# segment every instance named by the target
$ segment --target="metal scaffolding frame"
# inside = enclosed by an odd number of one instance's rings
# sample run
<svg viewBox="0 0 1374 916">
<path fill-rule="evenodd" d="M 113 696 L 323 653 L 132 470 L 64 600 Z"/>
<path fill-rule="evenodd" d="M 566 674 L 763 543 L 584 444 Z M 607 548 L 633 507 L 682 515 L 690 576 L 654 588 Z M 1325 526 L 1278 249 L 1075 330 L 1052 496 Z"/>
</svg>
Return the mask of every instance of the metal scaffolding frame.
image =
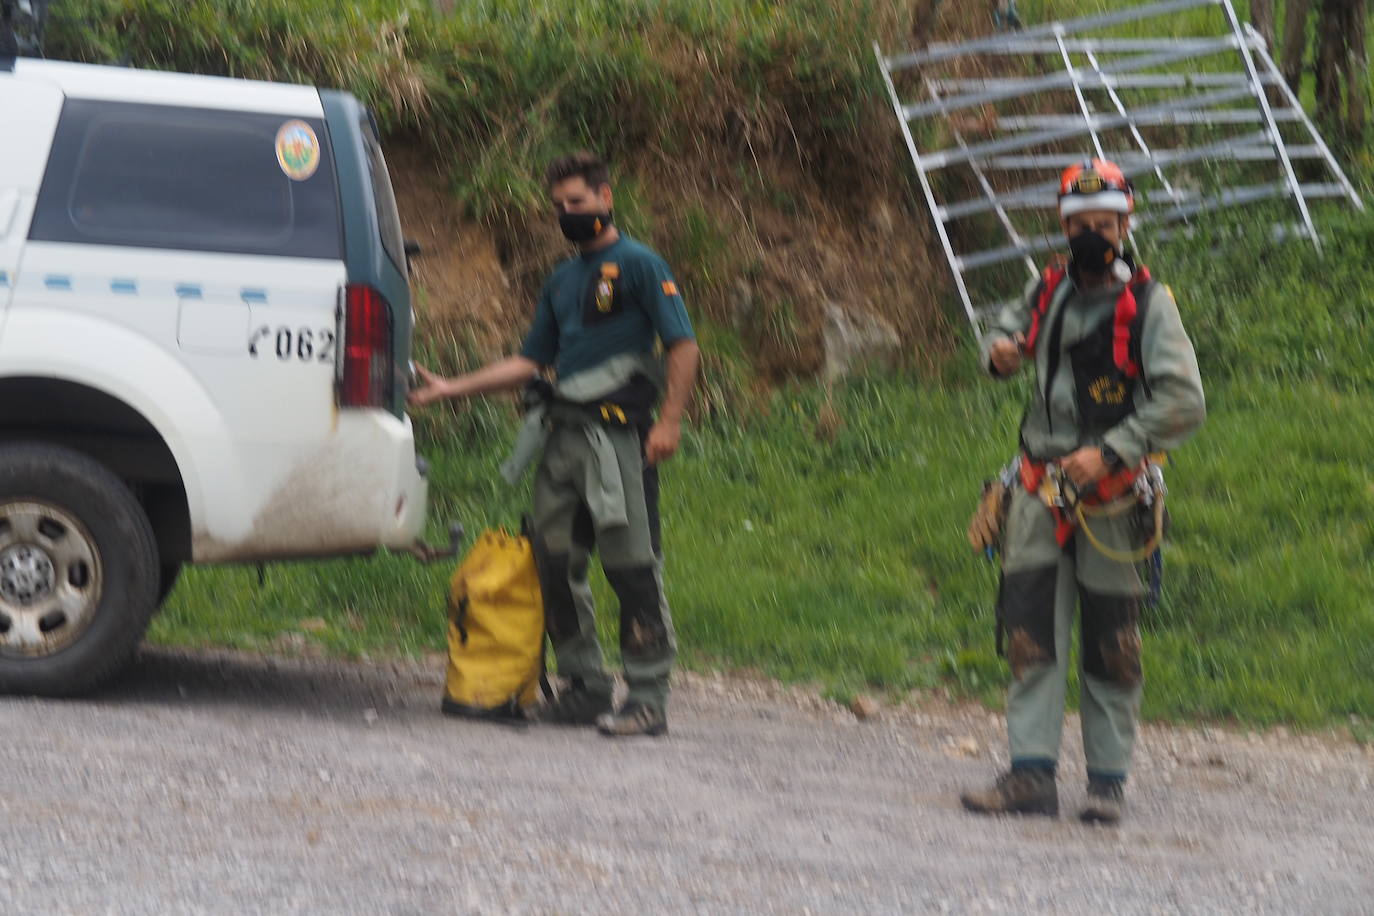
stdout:
<svg viewBox="0 0 1374 916">
<path fill-rule="evenodd" d="M 975 305 L 969 289 L 970 273 L 1020 260 L 1032 278 L 1038 273 L 1034 255 L 1063 246 L 1062 237 L 1019 224 L 1016 213 L 1054 211 L 1058 182 L 1045 176 L 1089 152 L 1116 161 L 1130 177 L 1149 182 L 1150 209 L 1133 217 L 1134 227 L 1182 223 L 1205 211 L 1282 197 L 1292 200 L 1299 222 L 1295 233 L 1322 247 L 1307 201 L 1343 197 L 1362 210 L 1362 200 L 1283 78 L 1259 34 L 1238 19 L 1231 0 L 1166 0 L 960 43 L 938 43 L 916 52 L 885 57 L 875 41 L 874 53 L 961 300 L 976 335 L 1003 301 Z M 1094 36 L 1090 33 L 1134 23 L 1136 32 L 1177 13 L 1201 8 L 1217 8 L 1225 25 L 1219 34 L 1194 38 Z M 1170 177 L 1170 170 L 1193 163 L 1225 163 L 1250 170 L 1223 192 L 1208 194 Z M 992 213 L 1004 237 L 995 247 L 962 251 L 951 223 Z M 1042 69 L 1038 75 L 971 78 L 948 74 L 948 69 L 973 59 L 995 62 L 1003 71 L 1028 56 Z M 964 168 L 978 196 L 944 202 L 936 192 L 935 173 Z M 913 71 L 924 98 L 903 102 L 896 85 Z M 1300 180 L 1294 162 L 1319 163 L 1330 180 Z M 1198 60 L 1221 58 L 1240 65 L 1235 71 L 1195 71 Z M 1065 111 L 1044 110 L 1046 94 L 1071 94 L 1072 105 Z M 949 136 L 954 145 L 922 150 L 914 124 L 923 136 Z M 997 105 L 1014 105 L 1037 97 L 1035 113 L 998 111 Z M 1155 93 L 1133 109 L 1122 93 Z M 1280 124 L 1306 134 L 1300 143 L 1286 139 Z M 1247 125 L 1250 131 L 1217 137 L 1216 132 Z M 978 128 L 991 137 L 969 136 Z M 1063 147 L 1081 143 L 1075 153 Z"/>
</svg>

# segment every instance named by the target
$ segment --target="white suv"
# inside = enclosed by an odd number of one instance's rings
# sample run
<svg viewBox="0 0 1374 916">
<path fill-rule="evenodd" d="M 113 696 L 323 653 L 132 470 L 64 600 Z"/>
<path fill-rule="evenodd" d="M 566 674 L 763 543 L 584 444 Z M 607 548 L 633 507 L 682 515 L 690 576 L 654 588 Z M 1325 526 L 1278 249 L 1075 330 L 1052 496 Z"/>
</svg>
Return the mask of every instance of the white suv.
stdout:
<svg viewBox="0 0 1374 916">
<path fill-rule="evenodd" d="M 412 324 L 406 249 L 374 121 L 352 95 L 307 87 L 12 58 L 0 60 L 0 690 L 57 695 L 90 689 L 127 661 L 182 565 L 344 555 L 415 545 L 425 518 L 426 484 L 404 408 Z"/>
</svg>

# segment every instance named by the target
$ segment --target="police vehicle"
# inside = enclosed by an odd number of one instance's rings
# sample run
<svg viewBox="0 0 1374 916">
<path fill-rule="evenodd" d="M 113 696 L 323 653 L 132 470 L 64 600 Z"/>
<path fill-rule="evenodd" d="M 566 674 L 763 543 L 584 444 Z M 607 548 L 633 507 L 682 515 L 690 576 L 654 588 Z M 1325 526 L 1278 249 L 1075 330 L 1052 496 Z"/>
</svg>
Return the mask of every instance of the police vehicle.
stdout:
<svg viewBox="0 0 1374 916">
<path fill-rule="evenodd" d="M 88 691 L 130 659 L 153 613 L 186 563 L 249 563 L 414 548 L 425 518 L 426 482 L 404 409 L 412 327 L 405 244 L 375 122 L 349 93 L 306 87 L 49 61 L 7 54 L 0 39 L 0 691 L 55 695 Z"/>
</svg>

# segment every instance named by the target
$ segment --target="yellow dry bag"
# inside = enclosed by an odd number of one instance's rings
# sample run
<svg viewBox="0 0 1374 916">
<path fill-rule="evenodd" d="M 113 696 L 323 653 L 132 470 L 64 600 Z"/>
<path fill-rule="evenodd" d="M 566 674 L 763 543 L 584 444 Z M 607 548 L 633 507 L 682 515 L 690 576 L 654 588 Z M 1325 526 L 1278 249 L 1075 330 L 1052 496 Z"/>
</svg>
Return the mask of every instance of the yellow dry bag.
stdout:
<svg viewBox="0 0 1374 916">
<path fill-rule="evenodd" d="M 542 597 L 531 542 L 527 537 L 509 535 L 504 529 L 484 531 L 451 577 L 449 594 L 448 661 L 445 693 L 442 708 L 445 713 L 486 718 L 522 718 L 525 709 L 533 704 L 543 670 L 544 619 Z"/>
</svg>

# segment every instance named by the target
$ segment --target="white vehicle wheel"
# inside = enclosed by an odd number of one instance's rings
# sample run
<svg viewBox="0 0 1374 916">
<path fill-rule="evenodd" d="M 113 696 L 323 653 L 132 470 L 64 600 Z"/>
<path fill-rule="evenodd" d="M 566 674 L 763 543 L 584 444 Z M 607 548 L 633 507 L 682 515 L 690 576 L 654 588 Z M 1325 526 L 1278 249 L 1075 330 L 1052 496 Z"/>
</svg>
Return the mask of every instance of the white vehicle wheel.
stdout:
<svg viewBox="0 0 1374 916">
<path fill-rule="evenodd" d="M 146 514 L 126 484 L 101 464 L 80 452 L 40 443 L 0 444 L 0 691 L 55 696 L 86 692 L 113 676 L 132 656 L 155 608 L 161 576 L 156 542 Z"/>
</svg>

